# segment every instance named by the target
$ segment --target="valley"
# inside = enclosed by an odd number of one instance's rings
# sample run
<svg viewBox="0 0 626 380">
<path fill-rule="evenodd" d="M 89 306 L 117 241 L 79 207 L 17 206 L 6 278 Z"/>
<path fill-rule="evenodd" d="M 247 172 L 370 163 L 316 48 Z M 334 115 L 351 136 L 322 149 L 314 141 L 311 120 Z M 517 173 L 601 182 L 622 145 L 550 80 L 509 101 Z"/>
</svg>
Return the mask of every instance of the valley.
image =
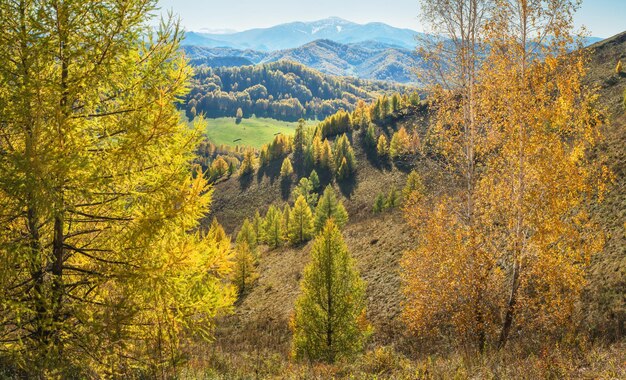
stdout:
<svg viewBox="0 0 626 380">
<path fill-rule="evenodd" d="M 251 147 L 258 149 L 263 145 L 272 141 L 277 134 L 282 134 L 288 136 L 293 136 L 297 122 L 286 122 L 273 119 L 252 117 L 243 119 L 239 122 L 234 118 L 222 118 L 206 119 L 206 136 L 210 142 L 216 145 Z M 308 125 L 314 124 L 314 121 L 308 121 Z"/>
</svg>

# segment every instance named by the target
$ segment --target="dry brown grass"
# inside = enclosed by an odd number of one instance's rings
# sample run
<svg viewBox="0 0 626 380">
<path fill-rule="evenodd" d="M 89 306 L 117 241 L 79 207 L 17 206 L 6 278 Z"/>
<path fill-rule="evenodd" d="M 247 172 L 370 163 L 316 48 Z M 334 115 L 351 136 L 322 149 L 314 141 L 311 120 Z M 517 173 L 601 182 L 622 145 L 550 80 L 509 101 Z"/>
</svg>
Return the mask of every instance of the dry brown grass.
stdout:
<svg viewBox="0 0 626 380">
<path fill-rule="evenodd" d="M 623 107 L 623 95 L 626 88 L 626 76 L 616 74 L 614 70 L 617 61 L 626 59 L 626 32 L 591 46 L 593 51 L 588 82 L 600 88 L 600 103 L 607 108 L 609 115 L 609 123 L 604 129 L 604 139 L 593 153 L 593 158 L 599 160 L 611 170 L 615 179 L 601 203 L 593 205 L 593 213 L 601 228 L 606 233 L 606 245 L 601 253 L 593 257 L 585 300 L 588 326 L 599 336 L 620 340 L 626 333 L 625 327 L 626 319 L 626 113 Z"/>
<path fill-rule="evenodd" d="M 182 374 L 181 379 L 226 379 L 230 380 L 247 379 L 383 379 L 407 380 L 428 379 L 518 379 L 523 380 L 552 379 L 626 379 L 626 346 L 622 343 L 609 346 L 585 346 L 567 350 L 561 349 L 556 345 L 547 347 L 536 353 L 522 353 L 514 348 L 486 354 L 456 352 L 441 356 L 426 356 L 413 359 L 407 357 L 390 346 L 382 346 L 368 351 L 351 361 L 338 363 L 332 365 L 320 364 L 296 363 L 279 354 L 270 351 L 230 352 L 217 347 L 202 353 L 203 361 L 191 363 Z"/>
</svg>

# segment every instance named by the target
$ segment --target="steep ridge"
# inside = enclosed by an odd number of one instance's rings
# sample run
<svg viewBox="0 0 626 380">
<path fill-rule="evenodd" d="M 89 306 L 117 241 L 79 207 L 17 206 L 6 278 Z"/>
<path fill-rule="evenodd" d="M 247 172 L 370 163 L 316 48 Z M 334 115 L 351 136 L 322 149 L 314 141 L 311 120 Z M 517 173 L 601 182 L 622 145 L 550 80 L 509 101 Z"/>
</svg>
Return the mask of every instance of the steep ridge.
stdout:
<svg viewBox="0 0 626 380">
<path fill-rule="evenodd" d="M 587 312 L 588 319 L 599 334 L 618 337 L 626 335 L 626 112 L 624 108 L 624 99 L 626 88 L 626 72 L 616 73 L 615 69 L 618 61 L 626 62 L 626 31 L 589 47 L 592 51 L 588 83 L 599 88 L 601 105 L 607 108 L 609 119 L 607 125 L 604 129 L 604 139 L 592 154 L 610 169 L 615 177 L 602 202 L 595 205 L 593 209 L 596 219 L 606 234 L 605 248 L 602 253 L 593 257 L 588 290 L 586 295 L 589 306 Z"/>
<path fill-rule="evenodd" d="M 420 61 L 416 54 L 411 50 L 371 41 L 354 44 L 343 45 L 329 40 L 318 40 L 295 49 L 275 52 L 266 57 L 262 62 L 271 62 L 281 60 L 289 60 L 298 62 L 314 68 L 322 72 L 335 75 L 352 76 L 365 79 L 387 80 L 405 83 L 410 82 L 415 82 L 416 78 L 412 72 L 418 65 Z"/>
</svg>

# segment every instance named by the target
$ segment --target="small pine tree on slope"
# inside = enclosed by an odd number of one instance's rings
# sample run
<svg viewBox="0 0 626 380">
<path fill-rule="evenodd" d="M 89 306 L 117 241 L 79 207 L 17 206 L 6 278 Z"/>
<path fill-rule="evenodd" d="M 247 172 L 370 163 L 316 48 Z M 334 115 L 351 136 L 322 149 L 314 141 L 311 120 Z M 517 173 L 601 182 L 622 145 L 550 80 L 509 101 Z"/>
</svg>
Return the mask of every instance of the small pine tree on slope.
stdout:
<svg viewBox="0 0 626 380">
<path fill-rule="evenodd" d="M 301 286 L 301 294 L 296 302 L 295 311 L 291 324 L 294 333 L 293 342 L 293 354 L 295 358 L 332 363 L 339 359 L 348 358 L 362 350 L 366 339 L 371 334 L 371 328 L 365 319 L 365 284 L 356 269 L 354 260 L 349 253 L 336 224 L 330 219 L 315 240 L 311 254 L 311 261 L 305 269 Z"/>
<path fill-rule="evenodd" d="M 292 210 L 288 236 L 291 244 L 298 244 L 308 240 L 312 237 L 314 227 L 313 222 L 313 216 L 309 206 L 304 196 L 300 195 L 297 199 Z"/>
<path fill-rule="evenodd" d="M 348 214 L 343 205 L 338 199 L 334 191 L 330 185 L 328 185 L 317 205 L 315 213 L 315 227 L 316 231 L 320 231 L 324 226 L 329 218 L 333 218 L 339 228 L 343 228 L 347 222 L 348 218 Z"/>
</svg>

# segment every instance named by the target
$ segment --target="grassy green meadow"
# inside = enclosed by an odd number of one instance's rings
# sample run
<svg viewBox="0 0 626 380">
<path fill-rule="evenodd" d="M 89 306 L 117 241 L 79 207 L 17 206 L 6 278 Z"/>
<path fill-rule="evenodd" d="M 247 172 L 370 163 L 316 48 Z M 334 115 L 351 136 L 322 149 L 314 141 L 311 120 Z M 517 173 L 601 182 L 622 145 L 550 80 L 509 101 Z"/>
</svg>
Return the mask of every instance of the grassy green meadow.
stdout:
<svg viewBox="0 0 626 380">
<path fill-rule="evenodd" d="M 293 135 L 298 122 L 288 122 L 265 118 L 251 118 L 243 119 L 238 125 L 235 118 L 217 118 L 215 119 L 206 119 L 207 127 L 207 136 L 211 142 L 217 145 L 244 146 L 249 146 L 259 148 L 263 145 L 272 141 L 275 134 L 280 133 L 288 135 Z M 315 121 L 308 120 L 306 125 L 313 125 Z"/>
</svg>

